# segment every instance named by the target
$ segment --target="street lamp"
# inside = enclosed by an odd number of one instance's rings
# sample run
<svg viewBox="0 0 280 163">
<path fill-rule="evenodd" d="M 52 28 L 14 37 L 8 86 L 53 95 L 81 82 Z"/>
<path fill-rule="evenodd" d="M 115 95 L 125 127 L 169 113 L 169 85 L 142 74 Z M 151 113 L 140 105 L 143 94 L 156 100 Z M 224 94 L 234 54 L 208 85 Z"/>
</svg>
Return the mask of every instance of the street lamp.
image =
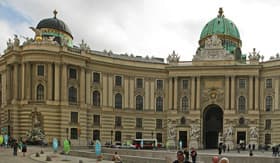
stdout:
<svg viewBox="0 0 280 163">
<path fill-rule="evenodd" d="M 112 146 L 112 142 L 113 130 L 111 130 L 111 144 Z"/>
</svg>

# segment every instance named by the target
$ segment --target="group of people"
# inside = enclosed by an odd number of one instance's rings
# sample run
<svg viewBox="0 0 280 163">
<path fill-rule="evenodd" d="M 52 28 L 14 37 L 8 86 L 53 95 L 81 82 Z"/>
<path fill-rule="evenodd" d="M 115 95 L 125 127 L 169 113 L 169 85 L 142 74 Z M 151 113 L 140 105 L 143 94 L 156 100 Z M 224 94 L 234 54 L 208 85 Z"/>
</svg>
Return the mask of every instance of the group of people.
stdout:
<svg viewBox="0 0 280 163">
<path fill-rule="evenodd" d="M 20 151 L 24 154 L 22 155 L 25 156 L 25 154 L 27 151 L 27 145 L 25 141 L 19 141 L 15 139 L 13 143 L 12 142 L 11 146 L 13 149 L 13 155 L 16 156 L 17 156 L 17 152 Z"/>
<path fill-rule="evenodd" d="M 195 149 L 193 148 L 191 148 L 191 152 L 189 152 L 188 147 L 185 147 L 183 151 L 179 150 L 177 153 L 177 159 L 172 163 L 191 163 L 189 160 L 190 156 L 191 156 L 192 163 L 195 163 L 196 163 L 197 153 Z"/>
<path fill-rule="evenodd" d="M 225 157 L 219 158 L 218 156 L 214 156 L 212 159 L 212 163 L 229 163 L 229 159 Z"/>
</svg>

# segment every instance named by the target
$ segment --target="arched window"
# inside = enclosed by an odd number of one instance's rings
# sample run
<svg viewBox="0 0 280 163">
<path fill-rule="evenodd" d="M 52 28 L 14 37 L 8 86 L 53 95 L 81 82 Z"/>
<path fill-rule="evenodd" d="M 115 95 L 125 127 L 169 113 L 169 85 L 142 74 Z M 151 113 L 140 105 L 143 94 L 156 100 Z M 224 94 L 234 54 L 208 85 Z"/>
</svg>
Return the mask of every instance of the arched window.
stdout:
<svg viewBox="0 0 280 163">
<path fill-rule="evenodd" d="M 136 96 L 136 110 L 143 110 L 143 97 L 141 95 L 137 95 L 139 96 Z"/>
<path fill-rule="evenodd" d="M 122 109 L 122 95 L 119 93 L 118 92 L 115 96 L 115 108 L 118 109 Z"/>
<path fill-rule="evenodd" d="M 69 89 L 69 93 L 68 98 L 70 99 L 68 99 L 70 103 L 76 103 L 77 101 L 77 89 L 74 87 L 70 87 Z"/>
<path fill-rule="evenodd" d="M 163 98 L 159 96 L 159 97 L 156 98 L 156 112 L 162 112 L 163 110 Z"/>
<path fill-rule="evenodd" d="M 99 91 L 94 91 L 93 94 L 93 106 L 98 106 L 99 108 L 100 104 L 100 95 Z"/>
<path fill-rule="evenodd" d="M 189 105 L 187 96 L 184 96 L 182 99 L 182 112 L 186 112 L 188 109 Z"/>
<path fill-rule="evenodd" d="M 182 117 L 180 121 L 180 124 L 184 125 L 185 123 L 186 125 L 186 121 L 185 117 Z"/>
<path fill-rule="evenodd" d="M 240 96 L 238 100 L 238 111 L 241 112 L 245 112 L 246 102 L 246 100 L 244 96 Z"/>
<path fill-rule="evenodd" d="M 41 84 L 40 83 L 37 87 L 37 100 L 41 101 L 44 100 L 44 86 Z"/>
<path fill-rule="evenodd" d="M 266 99 L 266 108 L 265 108 L 267 112 L 270 111 L 272 111 L 272 96 L 267 96 Z"/>
</svg>

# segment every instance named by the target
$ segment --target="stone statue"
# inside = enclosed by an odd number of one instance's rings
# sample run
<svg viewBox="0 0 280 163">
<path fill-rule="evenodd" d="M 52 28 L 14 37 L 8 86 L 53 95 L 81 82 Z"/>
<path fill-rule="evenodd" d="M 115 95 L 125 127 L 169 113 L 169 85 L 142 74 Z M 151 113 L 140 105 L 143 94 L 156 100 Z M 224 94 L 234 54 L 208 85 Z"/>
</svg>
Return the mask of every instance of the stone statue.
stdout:
<svg viewBox="0 0 280 163">
<path fill-rule="evenodd" d="M 19 40 L 17 35 L 15 33 L 14 38 L 14 47 L 18 47 L 20 44 L 20 40 Z"/>
<path fill-rule="evenodd" d="M 7 42 L 7 47 L 8 49 L 13 47 L 13 44 L 10 38 L 9 38 Z"/>
<path fill-rule="evenodd" d="M 225 136 L 226 138 L 234 136 L 233 135 L 233 127 L 231 125 L 226 129 Z"/>
<path fill-rule="evenodd" d="M 35 41 L 42 41 L 42 33 L 41 29 L 37 29 L 33 27 L 30 27 L 30 28 L 35 34 Z"/>
<path fill-rule="evenodd" d="M 167 126 L 168 128 L 168 139 L 174 139 L 176 136 L 176 131 L 172 123 L 172 120 L 168 120 Z"/>
<path fill-rule="evenodd" d="M 199 137 L 200 128 L 197 126 L 193 124 L 192 123 L 191 128 L 190 135 L 191 139 L 198 139 Z"/>
<path fill-rule="evenodd" d="M 249 134 L 250 132 L 250 138 L 257 138 L 258 136 L 257 128 L 255 127 L 250 127 L 249 131 L 250 130 Z"/>
</svg>

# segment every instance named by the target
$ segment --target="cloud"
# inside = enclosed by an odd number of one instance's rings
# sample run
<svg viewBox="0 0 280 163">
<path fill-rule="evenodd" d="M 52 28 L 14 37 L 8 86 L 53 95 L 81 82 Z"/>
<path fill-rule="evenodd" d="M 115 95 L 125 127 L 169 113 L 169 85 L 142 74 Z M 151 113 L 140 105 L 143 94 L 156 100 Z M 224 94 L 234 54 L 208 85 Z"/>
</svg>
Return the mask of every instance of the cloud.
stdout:
<svg viewBox="0 0 280 163">
<path fill-rule="evenodd" d="M 258 0 L 254 1 L 250 0 L 245 2 L 241 0 L 231 1 L 227 0 L 223 1 L 217 0 L 209 1 L 198 0 L 191 3 L 184 0 L 145 0 L 141 1 L 137 0 L 85 0 L 81 1 L 73 0 L 62 0 L 58 1 L 54 0 L 45 1 L 31 0 L 22 1 L 12 0 L 4 0 L 0 5 L 8 5 L 13 12 L 17 13 L 20 18 L 15 22 L 0 17 L 0 21 L 6 25 L 2 28 L 7 28 L 5 33 L 1 32 L 6 40 L 8 35 L 13 36 L 14 33 L 18 33 L 33 37 L 33 33 L 27 28 L 30 26 L 36 26 L 38 22 L 44 18 L 48 18 L 53 17 L 53 11 L 55 8 L 58 12 L 57 17 L 65 22 L 71 30 L 74 37 L 74 43 L 79 44 L 83 38 L 89 44 L 92 49 L 97 50 L 110 49 L 114 52 L 121 53 L 132 53 L 144 56 L 148 55 L 165 58 L 174 50 L 180 54 L 182 60 L 191 60 L 198 46 L 198 42 L 201 30 L 206 23 L 217 16 L 219 7 L 223 7 L 225 12 L 225 16 L 236 24 L 239 30 L 243 44 L 242 52 L 247 53 L 254 47 L 258 49 L 268 57 L 274 54 L 279 50 L 276 38 L 280 34 L 279 30 L 280 26 L 277 21 L 280 9 L 280 3 L 275 0 L 262 1 Z M 0 43 L 0 48 L 4 46 Z"/>
</svg>

